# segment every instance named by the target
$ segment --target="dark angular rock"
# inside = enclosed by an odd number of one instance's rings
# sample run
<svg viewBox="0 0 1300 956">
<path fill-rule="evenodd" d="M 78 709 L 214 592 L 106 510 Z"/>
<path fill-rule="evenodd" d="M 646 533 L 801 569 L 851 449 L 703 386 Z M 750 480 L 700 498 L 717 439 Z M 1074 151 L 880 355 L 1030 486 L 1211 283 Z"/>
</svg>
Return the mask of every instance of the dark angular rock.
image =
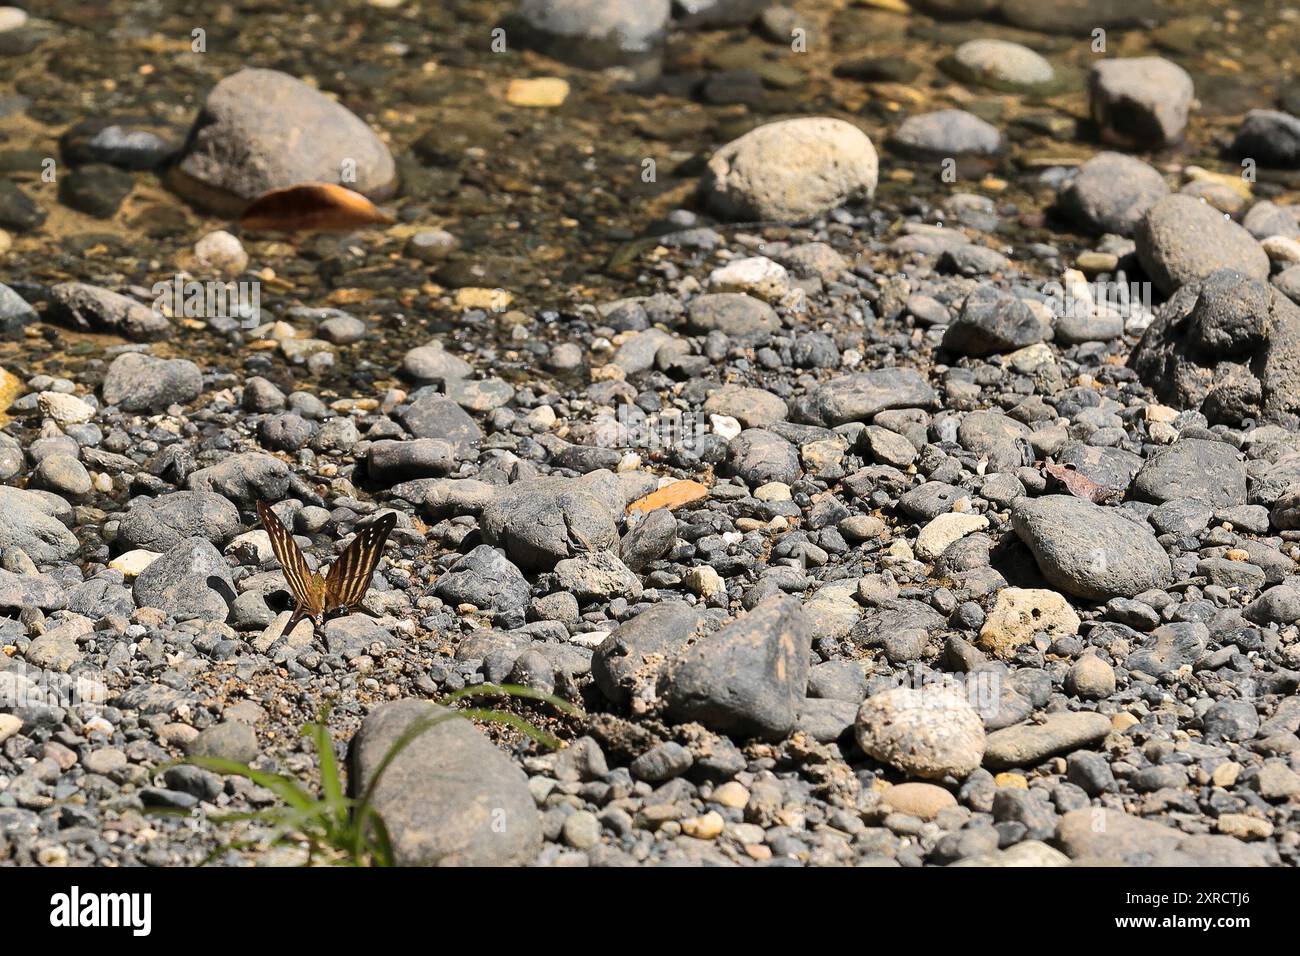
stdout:
<svg viewBox="0 0 1300 956">
<path fill-rule="evenodd" d="M 1263 281 L 1225 268 L 1180 288 L 1160 309 L 1130 357 L 1129 364 L 1164 403 L 1202 411 L 1211 421 L 1238 425 L 1243 419 L 1296 411 L 1300 404 L 1300 307 Z"/>
<path fill-rule="evenodd" d="M 468 603 L 495 612 L 498 625 L 505 627 L 516 627 L 523 624 L 525 610 L 531 596 L 531 587 L 518 568 L 507 559 L 502 551 L 487 545 L 480 545 L 456 562 L 437 582 L 433 592 L 450 604 Z"/>
<path fill-rule="evenodd" d="M 781 739 L 793 728 L 806 691 L 811 638 L 811 630 L 797 598 L 773 597 L 707 639 L 699 641 L 678 656 L 660 678 L 670 720 L 677 722 L 698 721 L 714 731 L 741 737 Z"/>
</svg>

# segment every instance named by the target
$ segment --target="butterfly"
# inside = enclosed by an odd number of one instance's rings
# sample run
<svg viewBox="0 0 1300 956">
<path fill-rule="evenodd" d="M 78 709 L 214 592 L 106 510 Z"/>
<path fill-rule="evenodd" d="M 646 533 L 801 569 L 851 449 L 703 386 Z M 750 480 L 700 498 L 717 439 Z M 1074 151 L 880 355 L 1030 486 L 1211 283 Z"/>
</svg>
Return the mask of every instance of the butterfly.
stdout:
<svg viewBox="0 0 1300 956">
<path fill-rule="evenodd" d="M 303 553 L 292 536 L 267 504 L 257 501 L 257 510 L 295 601 L 295 609 L 283 633 L 290 634 L 301 618 L 310 617 L 319 628 L 327 614 L 355 607 L 364 598 L 383 550 L 384 543 L 395 526 L 397 517 L 395 512 L 390 511 L 359 530 L 354 540 L 324 574 L 310 571 Z"/>
</svg>

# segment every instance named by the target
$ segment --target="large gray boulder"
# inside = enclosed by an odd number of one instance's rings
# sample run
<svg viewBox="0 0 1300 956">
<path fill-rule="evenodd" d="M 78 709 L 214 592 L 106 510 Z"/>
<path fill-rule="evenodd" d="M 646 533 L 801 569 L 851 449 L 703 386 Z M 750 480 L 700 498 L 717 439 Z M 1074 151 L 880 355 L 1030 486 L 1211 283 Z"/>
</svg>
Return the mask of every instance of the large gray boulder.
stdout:
<svg viewBox="0 0 1300 956">
<path fill-rule="evenodd" d="M 166 552 L 186 538 L 201 537 L 220 547 L 242 529 L 238 509 L 222 495 L 210 492 L 180 491 L 135 503 L 119 522 L 118 540 L 128 549 L 137 548 L 158 552 Z"/>
<path fill-rule="evenodd" d="M 615 517 L 589 484 L 581 480 L 559 477 L 545 477 L 518 482 L 501 491 L 483 508 L 482 529 L 486 542 L 501 546 L 513 562 L 525 570 L 549 571 L 561 560 L 578 554 L 612 547 L 618 539 Z"/>
<path fill-rule="evenodd" d="M 933 407 L 937 400 L 936 393 L 921 373 L 914 369 L 900 367 L 875 369 L 831 378 L 813 391 L 805 408 L 803 418 L 832 427 L 854 421 L 868 421 L 880 412 L 892 409 Z"/>
<path fill-rule="evenodd" d="M 228 614 L 228 602 L 234 599 L 235 595 L 229 567 L 220 552 L 206 539 L 197 537 L 183 540 L 146 568 L 136 579 L 133 591 L 137 606 L 161 609 L 177 620 L 197 619 L 224 621 Z"/>
<path fill-rule="evenodd" d="M 751 428 L 743 431 L 728 443 L 728 466 L 731 472 L 741 478 L 752 487 L 775 481 L 791 484 L 802 475 L 798 451 L 793 444 L 773 432 L 762 429 Z"/>
<path fill-rule="evenodd" d="M 28 325 L 39 320 L 39 316 L 35 310 L 22 296 L 6 285 L 0 283 L 0 336 L 8 336 L 15 335 Z"/>
<path fill-rule="evenodd" d="M 1187 283 L 1204 278 L 1219 269 L 1233 269 L 1252 279 L 1267 280 L 1270 269 L 1268 257 L 1263 248 L 1246 230 L 1200 199 L 1184 194 L 1174 194 L 1162 198 L 1150 208 L 1139 224 L 1134 235 L 1139 262 L 1158 289 L 1166 294 L 1171 294 Z"/>
<path fill-rule="evenodd" d="M 781 329 L 780 317 L 770 305 L 757 298 L 738 292 L 720 292 L 698 296 L 689 304 L 688 327 L 693 333 L 702 334 L 718 331 L 744 345 L 762 345 Z"/>
<path fill-rule="evenodd" d="M 1149 209 L 1170 192 L 1163 177 L 1156 169 L 1139 159 L 1120 153 L 1106 151 L 1098 154 L 1080 166 L 1074 175 L 1063 187 L 1058 198 L 1059 207 L 1072 219 L 1091 232 L 1131 236 Z"/>
<path fill-rule="evenodd" d="M 1126 146 L 1141 149 L 1154 149 L 1181 140 L 1194 96 L 1193 82 L 1187 72 L 1175 64 L 1159 57 L 1100 59 L 1093 64 L 1089 77 L 1090 111 L 1104 140 Z"/>
<path fill-rule="evenodd" d="M 105 404 L 118 406 L 125 411 L 136 412 L 165 410 L 170 404 L 184 404 L 198 397 L 203 389 L 202 372 L 195 363 L 184 359 L 165 359 L 141 353 L 129 352 L 118 356 L 109 366 L 102 385 L 102 396 Z"/>
<path fill-rule="evenodd" d="M 1247 504 L 1247 469 L 1234 447 L 1223 442 L 1201 439 L 1182 439 L 1164 449 L 1148 460 L 1137 473 L 1132 484 L 1131 495 L 1138 499 L 1158 504 L 1179 499 L 1186 499 L 1216 508 Z"/>
<path fill-rule="evenodd" d="M 71 511 L 66 506 L 58 509 L 56 496 L 0 485 L 0 550 L 11 547 L 21 548 L 37 565 L 58 563 L 74 556 L 80 548 L 78 540 L 64 524 L 60 516 Z"/>
<path fill-rule="evenodd" d="M 497 623 L 504 627 L 518 627 L 524 623 L 525 612 L 531 593 L 531 587 L 517 567 L 509 561 L 501 550 L 488 545 L 479 545 L 451 566 L 438 580 L 433 591 L 436 595 L 452 605 L 467 603 L 494 613 Z"/>
<path fill-rule="evenodd" d="M 150 341 L 166 338 L 171 332 L 170 322 L 165 316 L 137 300 L 110 290 L 79 282 L 62 282 L 50 287 L 48 308 L 46 314 L 48 320 L 76 330 L 114 334 L 132 341 Z"/>
<path fill-rule="evenodd" d="M 198 470 L 190 475 L 187 483 L 190 490 L 215 493 L 246 507 L 250 507 L 258 500 L 277 502 L 286 496 L 290 482 L 290 470 L 285 462 L 268 454 L 256 452 L 245 452 L 232 455 L 212 466 Z"/>
<path fill-rule="evenodd" d="M 1027 304 L 1018 297 L 991 284 L 978 286 L 968 294 L 957 317 L 948 327 L 943 336 L 942 345 L 944 349 L 961 355 L 980 356 L 1011 351 L 1043 341 L 1050 332 Z"/>
<path fill-rule="evenodd" d="M 1131 354 L 1129 364 L 1162 401 L 1180 408 L 1200 409 L 1212 422 L 1239 424 L 1244 418 L 1256 419 L 1300 410 L 1300 308 L 1268 283 L 1229 269 L 1222 269 L 1182 287 L 1157 311 L 1156 318 Z"/>
<path fill-rule="evenodd" d="M 700 611 L 681 601 L 667 601 L 651 607 L 615 628 L 593 654 L 591 669 L 596 685 L 605 696 L 621 706 L 635 698 L 647 703 L 653 698 L 659 676 L 666 662 L 683 650 L 699 633 L 701 618 Z"/>
<path fill-rule="evenodd" d="M 1293 169 L 1300 168 L 1300 118 L 1278 110 L 1254 109 L 1247 112 L 1232 144 L 1232 152 L 1243 158 L 1250 158 L 1264 166 Z"/>
<path fill-rule="evenodd" d="M 360 118 L 300 79 L 275 70 L 249 68 L 224 78 L 212 89 L 191 130 L 171 180 L 177 190 L 215 209 L 236 209 L 265 191 L 310 182 L 338 183 L 376 200 L 393 196 L 397 185 L 396 166 L 386 146 Z"/>
<path fill-rule="evenodd" d="M 399 738 L 419 721 L 430 725 L 397 754 L 374 786 L 372 805 L 384 822 L 392 841 L 396 864 L 403 866 L 502 866 L 529 863 L 543 844 L 541 822 L 523 771 L 464 718 L 428 702 L 408 699 L 382 705 L 369 714 L 351 743 L 349 786 L 356 796 L 372 785 L 380 765 Z"/>
<path fill-rule="evenodd" d="M 1277 862 L 1276 850 L 1267 843 L 1250 844 L 1226 835 L 1189 834 L 1155 820 L 1130 815 L 1118 810 L 1086 807 L 1070 811 L 1062 816 L 1056 831 L 1055 844 L 1079 866 L 1231 867 L 1246 866 L 1266 866 Z"/>
<path fill-rule="evenodd" d="M 503 22 L 508 40 L 577 66 L 594 69 L 621 66 L 638 70 L 642 76 L 658 73 L 664 39 L 671 21 L 671 0 L 524 0 Z"/>
<path fill-rule="evenodd" d="M 773 740 L 783 739 L 793 728 L 806 694 L 812 627 L 797 598 L 775 595 L 720 631 L 691 645 L 670 664 L 661 677 L 662 698 L 666 701 L 668 718 L 676 723 L 698 722 L 719 733 Z"/>
<path fill-rule="evenodd" d="M 757 127 L 718 150 L 710 160 L 700 186 L 706 204 L 721 217 L 731 220 L 801 221 L 824 214 L 849 201 L 872 198 L 877 184 L 879 158 L 871 141 L 859 128 L 837 118 L 805 117 L 774 122 Z"/>
<path fill-rule="evenodd" d="M 1081 598 L 1103 601 L 1116 597 L 1128 597 L 1169 583 L 1172 571 L 1169 558 L 1150 530 L 1119 513 L 1117 509 L 1099 506 L 1083 499 L 1062 495 L 1051 495 L 1036 499 L 1020 498 L 1012 505 L 1011 516 L 1013 529 L 1032 552 L 1045 579 L 1058 589 Z"/>
<path fill-rule="evenodd" d="M 0 568 L 0 611 L 17 613 L 25 608 L 36 608 L 46 612 L 61 609 L 68 605 L 68 596 L 64 589 L 54 577 L 46 574 L 19 574 Z"/>
</svg>

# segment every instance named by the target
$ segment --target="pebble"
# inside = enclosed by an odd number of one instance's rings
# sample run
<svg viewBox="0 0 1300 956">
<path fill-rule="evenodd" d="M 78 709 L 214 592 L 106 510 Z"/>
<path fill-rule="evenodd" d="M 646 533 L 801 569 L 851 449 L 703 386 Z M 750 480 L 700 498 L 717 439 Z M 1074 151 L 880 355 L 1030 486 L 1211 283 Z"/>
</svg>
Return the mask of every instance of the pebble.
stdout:
<svg viewBox="0 0 1300 956">
<path fill-rule="evenodd" d="M 1085 748 L 1104 739 L 1111 730 L 1111 723 L 1104 715 L 1084 712 L 1061 712 L 1047 715 L 1041 724 L 1022 724 L 995 731 L 988 736 L 984 763 L 993 768 L 1034 766 L 1045 758 Z"/>
<path fill-rule="evenodd" d="M 982 721 L 965 697 L 952 690 L 935 686 L 927 686 L 920 689 L 901 687 L 881 692 L 864 701 L 857 715 L 855 733 L 859 745 L 865 753 L 906 773 L 929 779 L 937 779 L 945 776 L 964 777 L 979 765 L 984 756 L 985 736 Z"/>
<path fill-rule="evenodd" d="M 1060 593 L 1046 589 L 1027 589 L 1008 587 L 998 592 L 996 603 L 987 615 L 980 631 L 979 646 L 1000 657 L 1008 657 L 1019 647 L 1031 642 L 1037 634 L 1043 634 L 1050 638 L 1077 634 L 1081 623 L 1078 615 Z"/>
<path fill-rule="evenodd" d="M 205 235 L 195 244 L 194 251 L 198 260 L 210 269 L 223 276 L 233 277 L 243 273 L 248 266 L 249 258 L 240 240 L 230 233 L 223 230 L 216 230 Z"/>
<path fill-rule="evenodd" d="M 849 200 L 872 198 L 877 184 L 878 158 L 871 140 L 856 127 L 840 119 L 807 117 L 764 124 L 724 146 L 710 159 L 701 189 L 711 209 L 724 218 L 744 221 L 761 220 L 799 221 L 825 213 Z"/>
<path fill-rule="evenodd" d="M 506 101 L 513 106 L 551 108 L 561 106 L 569 96 L 570 87 L 567 81 L 557 77 L 541 77 L 529 79 L 513 79 L 506 90 Z"/>
<path fill-rule="evenodd" d="M 1051 86 L 1055 80 L 1055 72 L 1049 62 L 1029 48 L 1017 43 L 996 39 L 975 39 L 962 44 L 953 52 L 950 70 L 960 78 L 998 90 L 1013 92 L 1031 92 Z"/>
<path fill-rule="evenodd" d="M 1106 140 L 1141 149 L 1153 149 L 1179 141 L 1183 135 L 1194 96 L 1193 81 L 1182 68 L 1160 57 L 1098 59 L 1092 66 L 1089 76 L 1089 97 L 1091 114 Z"/>
</svg>

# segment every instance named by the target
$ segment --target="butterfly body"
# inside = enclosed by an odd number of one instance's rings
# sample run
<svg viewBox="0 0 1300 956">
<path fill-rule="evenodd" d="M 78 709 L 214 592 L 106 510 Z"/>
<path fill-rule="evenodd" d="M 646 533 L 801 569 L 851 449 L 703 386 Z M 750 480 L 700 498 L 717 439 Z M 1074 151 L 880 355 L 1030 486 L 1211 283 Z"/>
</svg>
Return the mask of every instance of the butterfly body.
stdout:
<svg viewBox="0 0 1300 956">
<path fill-rule="evenodd" d="M 365 596 L 382 553 L 384 544 L 396 523 L 396 514 L 390 511 L 359 530 L 353 541 L 323 575 L 308 568 L 305 557 L 289 531 L 280 521 L 268 505 L 258 501 L 257 510 L 295 601 L 295 609 L 284 632 L 289 634 L 300 620 L 309 616 L 317 627 L 322 626 L 327 615 L 357 606 Z"/>
</svg>

